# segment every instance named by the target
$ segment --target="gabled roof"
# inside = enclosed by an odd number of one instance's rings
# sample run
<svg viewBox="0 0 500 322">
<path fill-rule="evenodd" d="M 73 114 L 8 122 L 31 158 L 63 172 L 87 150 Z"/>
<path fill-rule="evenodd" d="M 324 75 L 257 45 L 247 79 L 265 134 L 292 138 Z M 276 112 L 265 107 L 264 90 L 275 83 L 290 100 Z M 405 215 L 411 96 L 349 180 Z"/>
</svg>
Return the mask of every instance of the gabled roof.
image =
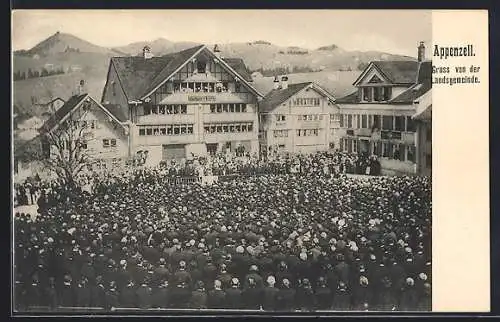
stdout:
<svg viewBox="0 0 500 322">
<path fill-rule="evenodd" d="M 408 61 L 407 63 L 416 63 L 416 69 L 412 75 L 409 68 L 406 73 L 398 74 L 397 79 L 403 80 L 403 76 L 409 80 L 411 75 L 413 78 L 409 84 L 413 84 L 413 85 L 396 97 L 395 97 L 387 103 L 402 104 L 411 104 L 416 99 L 424 94 L 432 88 L 432 62 L 430 61 L 421 62 L 421 63 Z M 358 95 L 358 90 L 344 97 L 337 99 L 335 103 L 346 104 L 353 104 L 360 103 L 360 98 Z M 405 64 L 396 64 L 400 67 Z M 407 68 L 413 65 L 412 64 L 408 64 Z M 391 71 L 394 72 L 396 68 Z"/>
<path fill-rule="evenodd" d="M 47 106 L 59 100 L 63 102 L 65 102 L 62 98 L 58 97 L 55 98 L 48 102 L 44 103 L 37 103 L 34 105 L 41 106 Z"/>
<path fill-rule="evenodd" d="M 104 107 L 122 123 L 127 121 L 129 119 L 128 118 L 123 111 L 123 110 L 119 104 L 102 104 L 103 108 Z"/>
<path fill-rule="evenodd" d="M 40 129 L 40 133 L 46 133 L 51 131 L 57 127 L 60 124 L 76 109 L 88 98 L 91 100 L 107 114 L 111 117 L 118 123 L 123 126 L 124 119 L 126 120 L 125 116 L 121 110 L 114 106 L 110 109 L 107 108 L 95 100 L 86 93 L 79 95 L 75 95 L 69 98 L 62 107 L 55 112 L 43 125 Z"/>
<path fill-rule="evenodd" d="M 356 80 L 353 84 L 354 85 L 358 84 L 361 79 L 365 76 L 367 72 L 373 68 L 375 68 L 389 81 L 394 84 L 411 84 L 415 83 L 418 71 L 419 66 L 419 62 L 415 61 L 372 61 L 365 69 Z"/>
<path fill-rule="evenodd" d="M 87 94 L 83 94 L 81 95 L 75 95 L 69 98 L 62 107 L 55 112 L 43 125 L 40 130 L 43 132 L 47 132 L 51 130 L 76 107 L 85 100 L 84 99 L 89 95 Z"/>
<path fill-rule="evenodd" d="M 110 64 L 114 67 L 117 73 L 120 84 L 123 89 L 128 100 L 138 100 L 143 98 L 148 95 L 179 69 L 183 67 L 191 58 L 207 47 L 204 45 L 200 45 L 178 52 L 169 54 L 162 56 L 145 59 L 141 56 L 129 57 L 113 57 Z M 222 58 L 222 61 L 232 69 L 244 80 L 248 82 L 252 81 L 251 75 L 241 58 Z"/>
<path fill-rule="evenodd" d="M 289 84 L 286 89 L 274 89 L 267 94 L 262 100 L 259 104 L 259 112 L 269 112 L 302 90 L 309 86 L 311 86 L 333 101 L 334 99 L 332 95 L 318 85 L 312 82 L 303 82 L 305 83 Z"/>
</svg>

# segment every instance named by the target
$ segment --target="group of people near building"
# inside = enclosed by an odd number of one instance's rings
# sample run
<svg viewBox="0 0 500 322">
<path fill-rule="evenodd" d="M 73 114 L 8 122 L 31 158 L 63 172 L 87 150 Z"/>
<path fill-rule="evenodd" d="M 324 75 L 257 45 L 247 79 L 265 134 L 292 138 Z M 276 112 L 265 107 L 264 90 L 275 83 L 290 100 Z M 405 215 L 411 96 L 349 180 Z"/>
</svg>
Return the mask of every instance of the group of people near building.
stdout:
<svg viewBox="0 0 500 322">
<path fill-rule="evenodd" d="M 14 216 L 15 240 L 14 250 L 15 270 L 14 303 L 17 310 L 24 310 L 39 306 L 53 308 L 61 307 L 140 308 L 240 309 L 286 311 L 303 310 L 357 310 L 410 311 L 431 309 L 431 180 L 425 177 L 348 177 L 343 174 L 327 175 L 322 160 L 330 160 L 327 153 L 299 157 L 300 171 L 272 171 L 258 175 L 239 176 L 236 180 L 221 181 L 207 186 L 196 184 L 170 185 L 165 171 L 154 169 L 96 179 L 92 192 L 69 192 L 56 183 L 49 184 L 50 202 L 41 203 L 37 219 L 17 212 Z"/>
</svg>

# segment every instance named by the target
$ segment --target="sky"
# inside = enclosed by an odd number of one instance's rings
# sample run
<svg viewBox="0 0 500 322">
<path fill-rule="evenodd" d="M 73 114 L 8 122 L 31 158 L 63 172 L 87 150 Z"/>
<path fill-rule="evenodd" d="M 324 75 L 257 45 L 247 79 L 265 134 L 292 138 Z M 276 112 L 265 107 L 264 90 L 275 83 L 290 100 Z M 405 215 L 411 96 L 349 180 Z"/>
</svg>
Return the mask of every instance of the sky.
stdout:
<svg viewBox="0 0 500 322">
<path fill-rule="evenodd" d="M 347 50 L 375 50 L 412 56 L 416 56 L 416 47 L 420 41 L 432 44 L 432 14 L 430 10 L 17 10 L 13 12 L 12 27 L 12 46 L 13 50 L 28 49 L 58 31 L 71 34 L 100 46 L 109 47 L 123 46 L 133 42 L 146 41 L 163 38 L 173 41 L 189 41 L 207 43 L 245 42 L 263 40 L 282 46 L 297 46 L 310 49 L 333 44 Z M 427 52 L 432 46 L 428 45 Z"/>
</svg>

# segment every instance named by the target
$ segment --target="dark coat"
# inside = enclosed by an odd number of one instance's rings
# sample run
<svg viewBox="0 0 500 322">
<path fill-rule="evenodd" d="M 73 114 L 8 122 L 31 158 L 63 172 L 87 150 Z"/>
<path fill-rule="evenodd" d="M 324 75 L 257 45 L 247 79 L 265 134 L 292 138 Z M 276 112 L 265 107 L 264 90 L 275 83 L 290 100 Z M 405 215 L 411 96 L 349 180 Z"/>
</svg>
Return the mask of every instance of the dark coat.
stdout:
<svg viewBox="0 0 500 322">
<path fill-rule="evenodd" d="M 207 304 L 208 308 L 220 309 L 224 308 L 225 300 L 226 295 L 224 291 L 215 289 L 208 292 Z"/>
<path fill-rule="evenodd" d="M 94 307 L 105 307 L 106 301 L 106 295 L 104 287 L 102 284 L 98 284 L 100 285 L 93 285 L 91 288 L 91 306 Z"/>
<path fill-rule="evenodd" d="M 333 299 L 333 295 L 329 287 L 323 286 L 325 287 L 320 287 L 316 289 L 315 295 L 316 299 L 316 308 L 320 310 L 326 310 L 331 308 L 332 307 Z"/>
<path fill-rule="evenodd" d="M 257 287 L 248 287 L 243 290 L 242 294 L 242 298 L 244 305 L 245 308 L 250 309 L 260 309 L 261 304 L 262 300 L 262 289 Z"/>
<path fill-rule="evenodd" d="M 196 290 L 192 292 L 190 304 L 190 308 L 197 309 L 203 309 L 207 308 L 207 299 L 208 297 L 206 291 Z"/>
<path fill-rule="evenodd" d="M 273 311 L 277 309 L 277 299 L 279 291 L 277 288 L 268 286 L 263 289 L 263 300 L 262 305 L 264 310 L 269 310 Z"/>
<path fill-rule="evenodd" d="M 150 287 L 146 285 L 141 285 L 136 289 L 137 301 L 138 301 L 137 306 L 142 309 L 147 309 L 151 307 L 152 301 L 151 294 L 152 296 L 152 291 Z"/>
<path fill-rule="evenodd" d="M 296 297 L 296 293 L 295 289 L 291 288 L 282 288 L 284 289 L 280 289 L 278 294 L 277 295 L 277 309 L 280 311 L 291 311 L 295 309 L 296 307 L 295 299 Z"/>
<path fill-rule="evenodd" d="M 165 287 L 158 287 L 153 291 L 151 300 L 153 309 L 154 308 L 166 308 L 168 307 L 169 295 L 169 290 Z"/>
<path fill-rule="evenodd" d="M 226 306 L 229 308 L 234 309 L 243 308 L 242 295 L 242 290 L 241 290 L 237 288 L 230 288 L 226 290 Z"/>
</svg>

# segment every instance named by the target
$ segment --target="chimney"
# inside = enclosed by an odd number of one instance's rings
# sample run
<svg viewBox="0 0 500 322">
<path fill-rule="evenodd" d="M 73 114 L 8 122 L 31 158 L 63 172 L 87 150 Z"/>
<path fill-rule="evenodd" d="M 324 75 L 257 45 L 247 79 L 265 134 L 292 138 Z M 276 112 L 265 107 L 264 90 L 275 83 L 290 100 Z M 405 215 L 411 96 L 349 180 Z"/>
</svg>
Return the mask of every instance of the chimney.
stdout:
<svg viewBox="0 0 500 322">
<path fill-rule="evenodd" d="M 84 80 L 80 80 L 77 90 L 77 95 L 81 95 L 85 94 L 85 82 Z"/>
<path fill-rule="evenodd" d="M 288 77 L 286 76 L 282 76 L 281 81 L 281 88 L 283 89 L 287 89 L 288 87 Z"/>
<path fill-rule="evenodd" d="M 425 59 L 425 46 L 423 41 L 421 41 L 418 47 L 418 62 L 423 62 Z"/>
<path fill-rule="evenodd" d="M 274 86 L 272 87 L 276 90 L 278 90 L 280 88 L 280 84 L 279 77 L 277 76 L 275 76 L 273 84 Z"/>
<path fill-rule="evenodd" d="M 145 59 L 149 59 L 153 57 L 153 54 L 151 52 L 151 48 L 149 46 L 145 46 L 143 49 L 143 58 Z"/>
<path fill-rule="evenodd" d="M 218 59 L 219 59 L 223 58 L 221 56 L 221 52 L 218 45 L 216 44 L 215 43 L 213 50 L 213 51 Z"/>
</svg>

